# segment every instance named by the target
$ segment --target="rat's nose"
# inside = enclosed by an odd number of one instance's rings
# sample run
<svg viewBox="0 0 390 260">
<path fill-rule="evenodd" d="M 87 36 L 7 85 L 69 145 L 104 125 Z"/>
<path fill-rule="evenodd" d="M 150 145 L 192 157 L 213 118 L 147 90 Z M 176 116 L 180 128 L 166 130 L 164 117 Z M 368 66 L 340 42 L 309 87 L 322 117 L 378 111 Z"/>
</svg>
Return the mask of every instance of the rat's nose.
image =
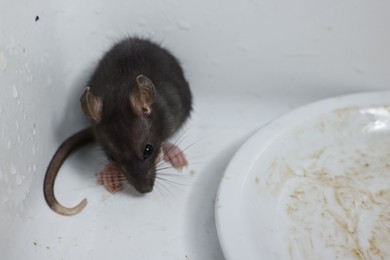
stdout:
<svg viewBox="0 0 390 260">
<path fill-rule="evenodd" d="M 152 191 L 153 189 L 153 185 L 141 185 L 143 186 L 136 187 L 136 190 L 140 193 L 148 193 Z"/>
<path fill-rule="evenodd" d="M 138 192 L 142 193 L 142 194 L 151 192 L 153 190 L 154 184 L 154 178 L 150 178 L 153 176 L 149 176 L 149 178 L 145 178 L 140 180 L 136 183 L 135 187 Z"/>
</svg>

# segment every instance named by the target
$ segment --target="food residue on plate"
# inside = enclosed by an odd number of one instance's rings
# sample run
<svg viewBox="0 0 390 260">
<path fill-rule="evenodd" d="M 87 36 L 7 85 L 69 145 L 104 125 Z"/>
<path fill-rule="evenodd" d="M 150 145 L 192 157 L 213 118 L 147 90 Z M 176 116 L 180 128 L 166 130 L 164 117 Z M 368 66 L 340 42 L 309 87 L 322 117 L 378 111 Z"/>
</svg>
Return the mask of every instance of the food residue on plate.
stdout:
<svg viewBox="0 0 390 260">
<path fill-rule="evenodd" d="M 307 169 L 301 169 L 300 173 L 295 172 L 285 159 L 276 160 L 271 166 L 267 182 L 267 186 L 272 194 L 283 194 L 284 209 L 290 220 L 288 233 L 290 258 L 295 259 L 303 256 L 312 259 L 320 257 L 318 253 L 324 250 L 331 250 L 334 257 L 358 259 L 390 259 L 390 172 L 387 161 L 374 158 L 370 163 L 370 157 L 365 157 L 366 162 L 353 169 L 344 169 L 344 175 L 335 175 L 325 169 L 313 169 L 312 173 Z"/>
<path fill-rule="evenodd" d="M 320 117 L 306 124 L 291 135 L 290 142 L 295 142 L 296 150 L 289 150 L 285 153 L 281 152 L 272 162 L 269 167 L 264 185 L 270 194 L 278 197 L 279 209 L 281 214 L 280 221 L 289 222 L 282 224 L 287 227 L 285 236 L 289 242 L 286 249 L 291 259 L 337 259 L 390 259 L 390 136 L 388 131 L 364 131 L 380 119 L 378 115 L 371 117 L 372 109 L 383 109 L 383 107 L 372 108 L 369 115 L 357 107 L 348 107 Z M 390 124 L 389 116 L 381 121 Z"/>
</svg>

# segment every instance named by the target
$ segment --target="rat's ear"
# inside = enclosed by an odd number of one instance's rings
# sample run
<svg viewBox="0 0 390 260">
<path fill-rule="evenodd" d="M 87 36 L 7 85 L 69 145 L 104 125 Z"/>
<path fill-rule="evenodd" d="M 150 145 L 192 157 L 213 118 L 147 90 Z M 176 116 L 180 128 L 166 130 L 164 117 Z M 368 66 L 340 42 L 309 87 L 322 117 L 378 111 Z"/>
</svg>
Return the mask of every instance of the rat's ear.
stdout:
<svg viewBox="0 0 390 260">
<path fill-rule="evenodd" d="M 130 102 L 132 106 L 132 107 L 138 115 L 140 115 L 144 114 L 149 115 L 151 112 L 151 106 L 155 99 L 156 93 L 156 91 L 153 82 L 145 76 L 143 75 L 139 75 L 136 79 L 137 85 L 136 87 L 130 95 Z"/>
<path fill-rule="evenodd" d="M 86 87 L 86 88 L 80 99 L 82 109 L 86 116 L 92 119 L 95 123 L 99 123 L 101 119 L 102 106 L 103 106 L 101 99 L 92 94 L 90 87 Z"/>
</svg>

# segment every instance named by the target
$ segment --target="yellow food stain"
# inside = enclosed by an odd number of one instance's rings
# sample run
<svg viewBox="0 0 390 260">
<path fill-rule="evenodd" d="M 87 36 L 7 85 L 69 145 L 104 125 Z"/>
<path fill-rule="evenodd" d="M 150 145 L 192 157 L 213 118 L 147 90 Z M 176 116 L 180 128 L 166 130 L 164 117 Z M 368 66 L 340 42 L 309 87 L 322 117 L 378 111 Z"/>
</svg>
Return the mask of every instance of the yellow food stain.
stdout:
<svg viewBox="0 0 390 260">
<path fill-rule="evenodd" d="M 270 193 L 280 195 L 280 191 L 286 192 L 286 182 L 294 178 L 294 184 L 286 193 L 287 202 L 284 210 L 298 229 L 291 229 L 289 235 L 289 244 L 287 249 L 290 257 L 295 258 L 300 255 L 312 260 L 321 256 L 312 254 L 313 244 L 320 244 L 333 252 L 335 257 L 342 259 L 348 258 L 357 259 L 390 259 L 390 203 L 390 186 L 385 184 L 390 182 L 390 173 L 388 169 L 389 163 L 377 161 L 361 164 L 361 168 L 353 166 L 353 170 L 349 169 L 344 170 L 344 175 L 338 177 L 323 169 L 319 171 L 313 168 L 313 173 L 306 169 L 303 174 L 297 174 L 284 158 L 274 161 L 269 168 L 266 184 Z M 377 185 L 378 176 L 380 176 L 382 185 Z M 375 170 L 370 170 L 370 165 L 375 165 Z M 259 184 L 259 178 L 255 177 L 255 183 Z M 367 211 L 368 217 L 363 216 Z M 367 220 L 370 225 L 367 229 Z M 365 235 L 362 240 L 362 231 Z M 378 172 L 379 169 L 386 172 Z"/>
</svg>

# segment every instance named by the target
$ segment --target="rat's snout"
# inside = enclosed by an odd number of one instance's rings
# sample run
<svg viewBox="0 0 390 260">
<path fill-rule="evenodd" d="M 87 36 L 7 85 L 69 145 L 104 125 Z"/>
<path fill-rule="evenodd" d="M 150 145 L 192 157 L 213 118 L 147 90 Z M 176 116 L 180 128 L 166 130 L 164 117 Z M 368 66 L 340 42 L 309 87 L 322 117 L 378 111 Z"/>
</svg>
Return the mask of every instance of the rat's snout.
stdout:
<svg viewBox="0 0 390 260">
<path fill-rule="evenodd" d="M 132 183 L 134 187 L 138 192 L 143 193 L 148 193 L 152 191 L 154 186 L 154 182 L 155 178 L 154 177 L 152 178 L 146 178 L 137 180 L 133 183 Z"/>
<path fill-rule="evenodd" d="M 153 185 L 142 185 L 144 186 L 136 187 L 135 188 L 136 190 L 141 193 L 148 193 L 152 191 L 153 189 Z"/>
<path fill-rule="evenodd" d="M 153 190 L 155 179 L 155 172 L 153 171 L 148 172 L 144 172 L 139 169 L 135 169 L 134 167 L 124 167 L 125 169 L 124 168 L 125 175 L 128 181 L 138 192 L 143 194 L 151 192 Z"/>
</svg>

